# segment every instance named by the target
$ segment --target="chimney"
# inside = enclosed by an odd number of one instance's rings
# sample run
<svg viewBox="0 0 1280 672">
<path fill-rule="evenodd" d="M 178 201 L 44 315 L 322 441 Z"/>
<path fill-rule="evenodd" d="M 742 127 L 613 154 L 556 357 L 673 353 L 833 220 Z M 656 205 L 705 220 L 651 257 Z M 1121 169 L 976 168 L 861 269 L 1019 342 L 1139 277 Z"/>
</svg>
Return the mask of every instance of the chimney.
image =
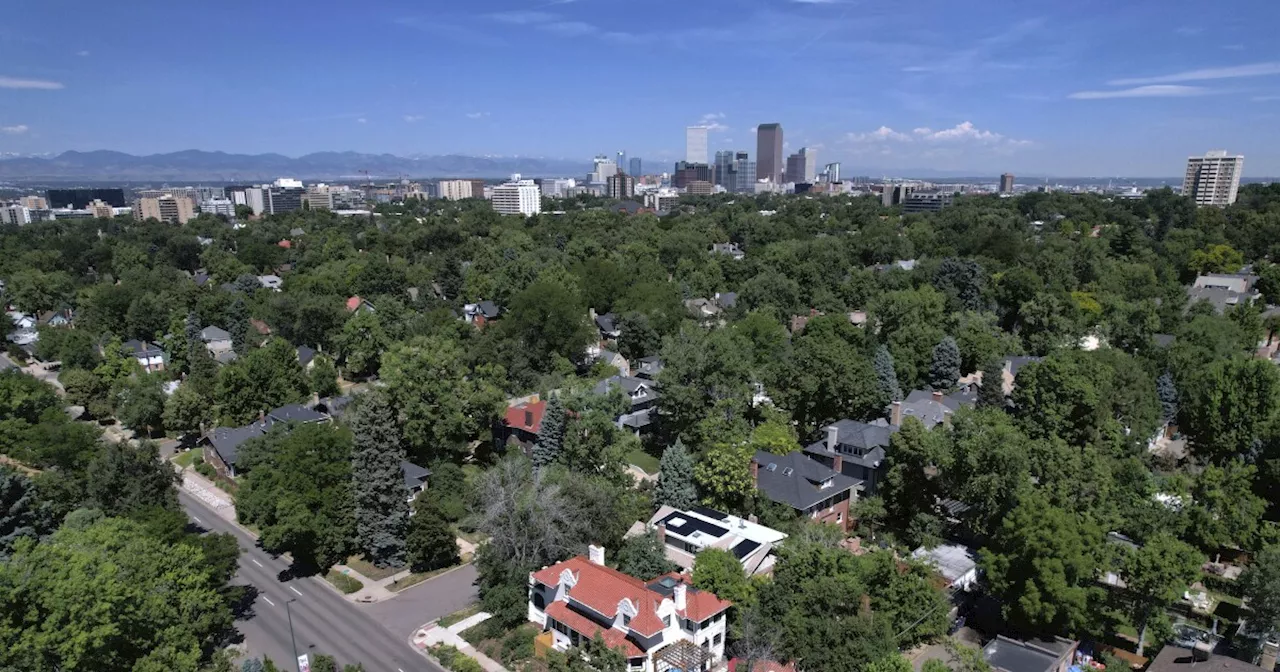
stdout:
<svg viewBox="0 0 1280 672">
<path fill-rule="evenodd" d="M 833 470 L 838 474 L 842 474 L 843 458 L 841 454 L 837 453 L 834 457 Z"/>
<path fill-rule="evenodd" d="M 591 563 L 601 566 L 605 566 L 605 549 L 601 546 L 593 544 L 588 546 L 588 558 Z"/>
<path fill-rule="evenodd" d="M 942 392 L 936 390 L 932 392 L 932 400 L 939 403 L 942 403 L 944 396 Z"/>
<path fill-rule="evenodd" d="M 687 602 L 686 598 L 687 586 L 682 582 L 676 584 L 673 589 L 673 598 L 676 610 L 681 611 L 685 610 Z"/>
<path fill-rule="evenodd" d="M 902 421 L 902 401 L 893 401 L 891 405 L 890 418 L 890 424 L 896 426 L 900 426 Z"/>
<path fill-rule="evenodd" d="M 829 451 L 835 452 L 837 451 L 839 431 L 837 426 L 831 425 L 826 428 L 826 446 Z"/>
<path fill-rule="evenodd" d="M 1278 654 L 1280 654 L 1280 643 L 1273 641 L 1266 641 L 1263 645 L 1259 666 L 1264 670 L 1270 671 L 1274 670 L 1277 660 Z"/>
<path fill-rule="evenodd" d="M 1211 656 L 1213 645 L 1207 642 L 1199 641 L 1194 646 L 1192 650 L 1192 657 L 1194 662 L 1208 661 Z"/>
<path fill-rule="evenodd" d="M 526 410 L 525 413 L 525 425 L 530 428 L 532 428 L 534 424 L 533 414 L 532 411 Z"/>
<path fill-rule="evenodd" d="M 753 485 L 758 486 L 758 479 L 759 463 L 753 459 L 750 466 L 751 477 L 753 482 Z"/>
<path fill-rule="evenodd" d="M 659 523 L 656 527 L 656 535 L 659 543 L 665 545 L 666 535 L 666 530 L 665 523 Z"/>
</svg>

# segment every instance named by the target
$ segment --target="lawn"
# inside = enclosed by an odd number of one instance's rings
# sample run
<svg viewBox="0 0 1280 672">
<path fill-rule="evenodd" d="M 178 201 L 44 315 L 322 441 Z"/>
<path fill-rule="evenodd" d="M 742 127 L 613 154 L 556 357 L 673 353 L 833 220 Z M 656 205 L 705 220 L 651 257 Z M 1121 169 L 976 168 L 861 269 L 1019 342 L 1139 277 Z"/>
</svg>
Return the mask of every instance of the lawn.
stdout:
<svg viewBox="0 0 1280 672">
<path fill-rule="evenodd" d="M 393 567 L 379 568 L 368 562 L 361 556 L 350 556 L 344 564 L 369 579 L 376 581 L 387 578 L 401 571 L 403 571 L 404 567 Z"/>
<path fill-rule="evenodd" d="M 481 608 L 479 604 L 474 604 L 439 619 L 437 623 L 440 627 L 448 627 L 480 612 Z"/>
<path fill-rule="evenodd" d="M 642 449 L 637 448 L 630 451 L 626 456 L 627 461 L 633 465 L 652 475 L 658 473 L 660 469 L 660 462 L 658 458 L 649 454 Z"/>
<path fill-rule="evenodd" d="M 172 459 L 173 463 L 185 469 L 192 466 L 194 459 L 200 455 L 199 451 L 194 450 L 191 450 L 180 453 Z"/>
<path fill-rule="evenodd" d="M 326 574 L 325 579 L 345 594 L 350 594 L 358 591 L 363 588 L 363 583 L 351 576 L 331 570 Z"/>
</svg>

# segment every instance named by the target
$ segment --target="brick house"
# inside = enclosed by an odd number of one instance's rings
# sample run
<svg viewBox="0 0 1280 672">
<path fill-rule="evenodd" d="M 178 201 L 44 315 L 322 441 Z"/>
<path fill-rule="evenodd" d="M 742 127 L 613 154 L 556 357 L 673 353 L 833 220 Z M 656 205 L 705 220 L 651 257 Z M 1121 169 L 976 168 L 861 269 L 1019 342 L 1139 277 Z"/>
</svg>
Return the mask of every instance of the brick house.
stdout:
<svg viewBox="0 0 1280 672">
<path fill-rule="evenodd" d="M 819 522 L 839 525 L 846 532 L 852 529 L 849 512 L 852 502 L 856 501 L 862 482 L 841 472 L 841 456 L 836 454 L 834 467 L 828 467 L 797 450 L 781 457 L 764 451 L 757 451 L 752 460 L 750 468 L 753 481 L 760 492 L 771 500 L 791 507 L 805 516 Z"/>
</svg>

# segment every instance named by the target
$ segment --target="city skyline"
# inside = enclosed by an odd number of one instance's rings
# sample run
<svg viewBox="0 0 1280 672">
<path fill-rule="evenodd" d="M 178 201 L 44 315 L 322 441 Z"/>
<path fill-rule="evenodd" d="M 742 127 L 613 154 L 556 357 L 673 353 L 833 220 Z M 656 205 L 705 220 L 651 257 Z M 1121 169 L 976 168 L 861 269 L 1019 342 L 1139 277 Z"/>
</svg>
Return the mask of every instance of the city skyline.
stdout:
<svg viewBox="0 0 1280 672">
<path fill-rule="evenodd" d="M 190 149 L 297 156 L 318 151 L 526 156 L 585 159 L 620 145 L 652 167 L 669 166 L 684 157 L 683 128 L 708 127 L 708 157 L 721 150 L 753 150 L 756 124 L 777 120 L 788 130 L 783 156 L 809 146 L 850 173 L 914 169 L 1050 175 L 1177 175 L 1187 158 L 1218 147 L 1248 156 L 1246 178 L 1280 174 L 1280 139 L 1271 133 L 1280 100 L 1280 50 L 1265 30 L 1280 14 L 1276 3 L 1248 0 L 1229 13 L 1190 14 L 1191 2 L 1092 3 L 1066 8 L 956 7 L 934 0 L 909 13 L 837 0 L 754 0 L 741 4 L 718 0 L 695 6 L 657 0 L 644 11 L 594 0 L 543 3 L 500 0 L 481 13 L 430 11 L 406 1 L 388 3 L 349 22 L 349 8 L 321 2 L 300 16 L 284 4 L 260 8 L 253 22 L 239 14 L 143 1 L 117 12 L 89 2 L 15 7 L 0 44 L 0 155 L 107 149 L 145 155 Z M 659 59 L 737 45 L 750 68 L 703 63 L 691 76 L 670 79 L 662 66 L 642 68 L 638 77 L 647 84 L 630 105 L 610 104 L 612 60 L 587 56 L 614 51 Z M 516 56 L 561 63 L 573 85 L 550 87 L 507 66 Z M 463 57 L 470 59 L 465 77 L 438 68 L 407 76 L 404 65 Z M 160 80 L 190 82 L 192 94 L 156 98 L 130 94 Z M 192 34 L 147 29 L 171 22 L 202 26 Z M 140 30 L 152 36 L 147 42 L 116 39 Z M 758 96 L 757 80 L 771 82 L 774 95 Z M 666 25 L 671 11 L 682 16 L 678 30 Z M 275 30 L 283 21 L 299 29 L 284 36 Z M 331 78 L 335 86 L 314 86 L 317 76 Z M 337 95 L 355 82 L 361 95 Z"/>
</svg>

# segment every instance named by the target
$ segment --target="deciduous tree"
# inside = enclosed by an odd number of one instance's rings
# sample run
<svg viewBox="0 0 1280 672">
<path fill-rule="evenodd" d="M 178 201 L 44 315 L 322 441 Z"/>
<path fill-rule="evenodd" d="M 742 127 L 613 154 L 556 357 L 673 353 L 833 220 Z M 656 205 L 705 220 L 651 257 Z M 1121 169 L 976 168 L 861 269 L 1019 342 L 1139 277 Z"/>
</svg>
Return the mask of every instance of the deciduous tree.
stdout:
<svg viewBox="0 0 1280 672">
<path fill-rule="evenodd" d="M 623 543 L 616 556 L 618 570 L 631 576 L 646 580 L 680 569 L 666 558 L 663 542 L 659 540 L 656 529 L 648 527 L 644 533 L 629 537 Z"/>
</svg>

